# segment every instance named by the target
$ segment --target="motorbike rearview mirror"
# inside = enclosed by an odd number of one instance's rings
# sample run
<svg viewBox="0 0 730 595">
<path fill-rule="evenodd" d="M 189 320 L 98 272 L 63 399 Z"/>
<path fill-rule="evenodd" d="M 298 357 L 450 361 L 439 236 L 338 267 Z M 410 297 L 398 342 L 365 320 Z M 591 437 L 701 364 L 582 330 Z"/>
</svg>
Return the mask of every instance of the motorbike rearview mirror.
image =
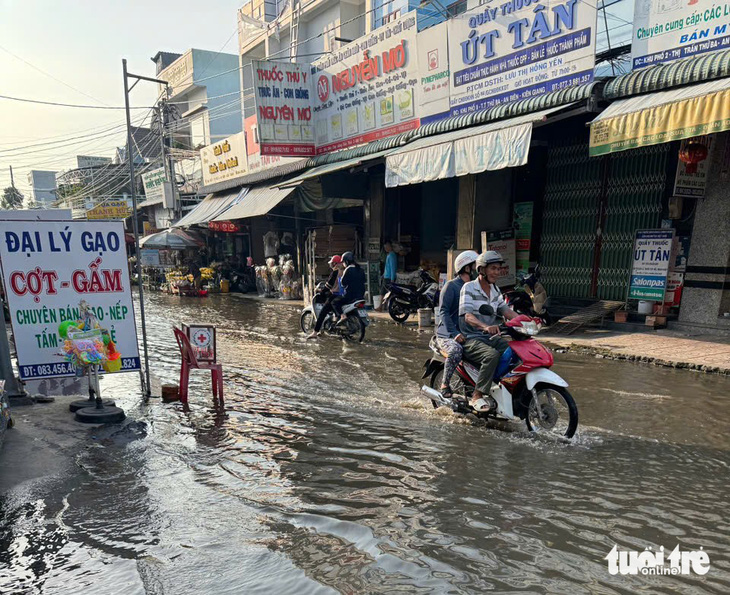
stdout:
<svg viewBox="0 0 730 595">
<path fill-rule="evenodd" d="M 492 306 L 488 304 L 483 304 L 479 309 L 479 314 L 486 316 L 494 316 L 495 312 Z"/>
</svg>

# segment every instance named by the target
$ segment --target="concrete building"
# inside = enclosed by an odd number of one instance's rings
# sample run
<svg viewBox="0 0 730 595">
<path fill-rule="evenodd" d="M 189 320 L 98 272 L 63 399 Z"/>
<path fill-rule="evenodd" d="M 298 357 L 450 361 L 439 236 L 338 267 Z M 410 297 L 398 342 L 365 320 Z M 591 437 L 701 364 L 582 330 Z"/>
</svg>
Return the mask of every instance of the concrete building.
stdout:
<svg viewBox="0 0 730 595">
<path fill-rule="evenodd" d="M 31 170 L 28 174 L 28 183 L 31 188 L 31 198 L 37 207 L 49 208 L 57 199 L 56 192 L 57 188 L 56 179 L 56 172 L 52 171 L 36 170 Z"/>
<path fill-rule="evenodd" d="M 171 108 L 168 112 L 168 130 L 172 132 L 172 147 L 180 149 L 197 149 L 242 131 L 240 94 L 239 59 L 236 55 L 189 48 L 183 55 L 160 51 L 151 59 L 156 65 L 156 78 L 167 81 L 172 92 L 168 98 Z"/>
</svg>

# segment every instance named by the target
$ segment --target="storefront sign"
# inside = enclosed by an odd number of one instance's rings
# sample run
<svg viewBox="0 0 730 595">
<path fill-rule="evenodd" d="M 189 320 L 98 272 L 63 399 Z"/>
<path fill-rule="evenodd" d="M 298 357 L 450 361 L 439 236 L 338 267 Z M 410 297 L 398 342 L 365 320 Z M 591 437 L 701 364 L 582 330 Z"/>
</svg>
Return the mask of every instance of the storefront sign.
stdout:
<svg viewBox="0 0 730 595">
<path fill-rule="evenodd" d="M 63 346 L 63 340 L 58 333 L 59 323 L 79 319 L 79 302 L 83 299 L 90 305 L 103 328 L 107 328 L 122 357 L 122 371 L 140 370 L 140 366 L 123 225 L 119 222 L 98 222 L 76 221 L 54 222 L 22 221 L 0 221 L 0 258 L 15 340 L 20 378 L 25 379 L 75 375 L 74 366 L 58 355 Z"/>
<path fill-rule="evenodd" d="M 160 266 L 160 257 L 159 250 L 151 249 L 140 249 L 140 262 L 141 266 Z"/>
<path fill-rule="evenodd" d="M 420 125 L 417 113 L 419 78 L 416 44 L 416 17 L 414 11 L 337 50 L 333 55 L 314 62 L 312 69 L 313 99 L 316 134 L 317 154 L 325 153 L 385 138 L 415 129 Z"/>
<path fill-rule="evenodd" d="M 131 208 L 130 208 L 127 200 L 108 200 L 103 203 L 87 211 L 86 215 L 88 220 L 111 219 L 125 219 L 131 215 Z"/>
<path fill-rule="evenodd" d="M 673 306 L 679 306 L 681 301 L 681 297 L 683 289 L 684 277 L 684 273 L 678 272 L 669 272 L 667 279 L 667 288 L 664 300 L 664 302 Z"/>
<path fill-rule="evenodd" d="M 696 55 L 730 48 L 730 2 L 709 0 L 664 0 L 660 1 L 636 0 L 635 5 L 632 45 L 632 63 L 634 69 Z"/>
<path fill-rule="evenodd" d="M 201 149 L 201 155 L 203 182 L 205 186 L 239 177 L 247 173 L 247 160 L 244 131 L 227 138 L 223 141 Z"/>
<path fill-rule="evenodd" d="M 237 224 L 230 221 L 209 221 L 208 226 L 209 230 L 214 231 L 229 233 L 235 233 L 240 231 L 240 226 Z"/>
<path fill-rule="evenodd" d="M 714 137 L 709 136 L 699 139 L 692 139 L 700 142 L 707 147 L 708 153 L 706 159 L 696 164 L 696 173 L 687 173 L 687 164 L 680 159 L 678 162 L 674 188 L 674 196 L 681 196 L 704 197 L 705 193 L 708 171 L 712 156 L 712 151 L 714 143 Z M 691 139 L 685 139 L 681 142 L 680 149 L 680 154 L 690 140 Z"/>
<path fill-rule="evenodd" d="M 532 229 L 533 213 L 533 209 L 534 203 L 530 202 L 514 203 L 513 226 L 515 230 L 516 244 L 516 263 L 517 273 L 522 273 L 527 274 L 529 270 Z"/>
<path fill-rule="evenodd" d="M 628 298 L 663 302 L 667 284 L 667 276 L 672 260 L 672 249 L 674 238 L 674 230 L 640 230 L 636 232 Z"/>
<path fill-rule="evenodd" d="M 730 88 L 717 92 L 653 106 L 644 107 L 637 101 L 635 110 L 594 121 L 591 125 L 589 155 L 594 156 L 630 149 L 715 133 L 730 129 Z M 640 97 L 622 101 L 632 102 L 646 99 Z"/>
<path fill-rule="evenodd" d="M 490 108 L 503 103 L 525 99 L 592 81 L 594 77 L 596 9 L 595 4 L 576 0 L 511 0 L 505 3 L 483 5 L 448 21 L 448 39 L 451 76 L 451 92 L 450 111 L 440 116 L 459 115 Z"/>
<path fill-rule="evenodd" d="M 265 61 L 253 61 L 252 65 L 260 150 L 263 155 L 311 156 L 315 154 L 313 113 L 310 100 L 311 94 L 311 67 L 305 64 Z"/>
<path fill-rule="evenodd" d="M 420 115 L 423 124 L 430 116 L 449 112 L 450 81 L 450 75 L 448 49 L 448 23 L 444 22 L 420 32 L 417 37 L 418 67 L 420 82 Z"/>
<path fill-rule="evenodd" d="M 106 157 L 88 156 L 78 155 L 76 159 L 78 168 L 85 168 L 108 165 L 112 162 L 111 158 Z"/>
<path fill-rule="evenodd" d="M 505 265 L 503 266 L 497 282 L 497 287 L 511 286 L 516 284 L 516 251 L 515 232 L 513 228 L 508 230 L 488 232 L 482 232 L 482 251 L 493 250 L 499 252 L 505 261 Z"/>
<path fill-rule="evenodd" d="M 142 175 L 143 184 L 145 193 L 146 201 L 150 201 L 162 199 L 164 195 L 164 183 L 167 181 L 164 167 L 152 170 Z"/>
</svg>

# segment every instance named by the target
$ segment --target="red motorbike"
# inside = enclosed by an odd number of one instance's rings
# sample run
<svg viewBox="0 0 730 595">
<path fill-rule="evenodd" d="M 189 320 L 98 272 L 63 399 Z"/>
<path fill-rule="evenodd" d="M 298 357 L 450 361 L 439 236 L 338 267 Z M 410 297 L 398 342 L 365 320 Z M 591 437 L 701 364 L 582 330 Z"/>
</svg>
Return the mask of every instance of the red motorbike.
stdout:
<svg viewBox="0 0 730 595">
<path fill-rule="evenodd" d="M 423 386 L 422 390 L 431 400 L 434 407 L 446 406 L 460 413 L 472 413 L 478 416 L 512 420 L 524 420 L 529 431 L 570 438 L 575 434 L 578 424 L 578 411 L 574 399 L 567 389 L 568 383 L 557 374 L 549 369 L 554 363 L 552 353 L 534 338 L 540 331 L 542 319 L 520 315 L 499 326 L 501 334 L 511 339 L 509 347 L 502 356 L 495 375 L 490 395 L 494 401 L 494 406 L 488 411 L 477 412 L 469 404 L 479 372 L 478 366 L 464 358 L 457 368 L 451 382 L 453 398 L 445 397 L 437 390 L 441 385 L 446 355 L 439 349 L 434 336 L 429 345 L 434 354 L 425 364 L 424 378 L 430 378 L 430 386 Z M 482 306 L 480 313 L 488 315 L 495 314 L 490 306 Z"/>
</svg>

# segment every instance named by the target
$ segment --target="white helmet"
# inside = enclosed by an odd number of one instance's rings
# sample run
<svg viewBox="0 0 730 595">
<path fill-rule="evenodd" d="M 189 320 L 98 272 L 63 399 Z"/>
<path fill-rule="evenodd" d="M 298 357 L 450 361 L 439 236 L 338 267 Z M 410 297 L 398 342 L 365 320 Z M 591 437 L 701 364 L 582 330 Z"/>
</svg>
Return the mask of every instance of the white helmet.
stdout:
<svg viewBox="0 0 730 595">
<path fill-rule="evenodd" d="M 505 262 L 503 258 L 500 253 L 496 251 L 491 250 L 483 253 L 479 255 L 476 261 L 477 271 L 482 267 L 487 266 L 491 264 L 504 264 Z"/>
<path fill-rule="evenodd" d="M 454 269 L 458 275 L 462 269 L 466 266 L 473 263 L 478 259 L 478 255 L 475 251 L 471 250 L 466 250 L 468 251 L 461 252 L 456 258 L 454 262 Z"/>
</svg>

